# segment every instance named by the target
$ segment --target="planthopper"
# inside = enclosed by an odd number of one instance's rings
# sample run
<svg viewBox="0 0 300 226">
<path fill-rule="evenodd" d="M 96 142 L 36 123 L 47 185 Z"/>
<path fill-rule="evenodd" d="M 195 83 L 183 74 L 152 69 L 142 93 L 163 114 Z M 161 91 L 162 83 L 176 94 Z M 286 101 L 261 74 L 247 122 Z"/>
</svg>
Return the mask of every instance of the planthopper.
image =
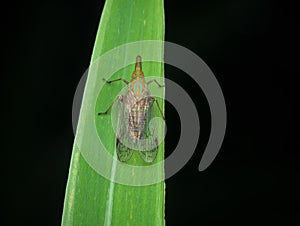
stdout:
<svg viewBox="0 0 300 226">
<path fill-rule="evenodd" d="M 155 160 L 158 150 L 158 141 L 157 134 L 153 131 L 157 128 L 153 128 L 149 123 L 153 115 L 153 106 L 155 101 L 162 118 L 165 120 L 163 113 L 156 98 L 152 97 L 150 93 L 149 86 L 150 83 L 155 82 L 160 87 L 164 87 L 154 79 L 150 80 L 146 82 L 142 68 L 142 57 L 137 55 L 136 60 L 135 68 L 130 82 L 122 78 L 108 81 L 104 79 L 106 83 L 110 84 L 119 81 L 124 82 L 127 86 L 125 93 L 118 96 L 114 102 L 108 107 L 106 111 L 98 113 L 98 115 L 106 115 L 112 107 L 115 101 L 117 101 L 119 106 L 118 111 L 118 122 L 116 140 L 116 148 L 118 159 L 122 162 L 128 161 L 131 157 L 134 150 L 138 151 L 139 155 L 145 162 L 150 163 Z"/>
</svg>

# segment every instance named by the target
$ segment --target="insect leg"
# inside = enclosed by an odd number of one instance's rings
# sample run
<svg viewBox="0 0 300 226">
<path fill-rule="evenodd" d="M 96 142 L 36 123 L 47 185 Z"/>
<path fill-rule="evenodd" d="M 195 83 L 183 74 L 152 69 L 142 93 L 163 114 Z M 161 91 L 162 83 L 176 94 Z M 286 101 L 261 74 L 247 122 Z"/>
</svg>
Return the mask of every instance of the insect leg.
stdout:
<svg viewBox="0 0 300 226">
<path fill-rule="evenodd" d="M 164 120 L 165 120 L 165 118 L 162 111 L 156 98 L 152 97 L 151 97 L 156 103 L 161 115 Z"/>
<path fill-rule="evenodd" d="M 155 79 L 148 81 L 147 84 L 148 85 L 153 82 L 154 82 L 160 87 L 164 87 L 164 85 L 160 85 L 157 81 L 158 80 Z"/>
<path fill-rule="evenodd" d="M 123 96 L 121 95 L 119 95 L 110 105 L 107 109 L 107 110 L 103 112 L 99 112 L 98 115 L 106 115 L 108 112 L 112 107 L 116 100 L 121 101 L 123 100 Z"/>
<path fill-rule="evenodd" d="M 122 81 L 126 84 L 128 84 L 130 83 L 126 80 L 122 78 L 114 79 L 116 80 L 111 80 L 109 81 L 103 78 L 103 79 L 105 82 L 110 84 L 111 83 L 118 81 Z"/>
</svg>

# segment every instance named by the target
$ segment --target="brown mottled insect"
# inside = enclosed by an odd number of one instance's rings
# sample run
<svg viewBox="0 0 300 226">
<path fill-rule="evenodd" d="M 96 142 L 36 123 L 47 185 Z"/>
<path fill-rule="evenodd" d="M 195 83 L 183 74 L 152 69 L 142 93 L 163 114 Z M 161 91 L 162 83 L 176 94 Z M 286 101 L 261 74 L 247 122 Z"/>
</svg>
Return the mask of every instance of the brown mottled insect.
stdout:
<svg viewBox="0 0 300 226">
<path fill-rule="evenodd" d="M 152 116 L 153 110 L 153 103 L 156 102 L 158 108 L 164 120 L 164 117 L 162 111 L 156 99 L 150 95 L 150 91 L 148 85 L 154 81 L 159 87 L 163 87 L 154 79 L 146 82 L 144 78 L 144 74 L 142 70 L 142 61 L 141 56 L 137 56 L 136 61 L 135 69 L 132 75 L 132 78 L 130 82 L 122 78 L 109 81 L 104 80 L 109 84 L 115 82 L 122 81 L 128 85 L 124 95 L 119 95 L 117 99 L 119 103 L 118 129 L 117 133 L 116 146 L 117 154 L 120 161 L 125 162 L 129 160 L 133 154 L 133 150 L 137 150 L 144 161 L 149 163 L 153 162 L 156 157 L 158 149 L 158 139 L 150 132 L 149 122 Z M 98 115 L 107 114 L 113 105 L 114 101 L 105 112 L 98 113 Z"/>
</svg>

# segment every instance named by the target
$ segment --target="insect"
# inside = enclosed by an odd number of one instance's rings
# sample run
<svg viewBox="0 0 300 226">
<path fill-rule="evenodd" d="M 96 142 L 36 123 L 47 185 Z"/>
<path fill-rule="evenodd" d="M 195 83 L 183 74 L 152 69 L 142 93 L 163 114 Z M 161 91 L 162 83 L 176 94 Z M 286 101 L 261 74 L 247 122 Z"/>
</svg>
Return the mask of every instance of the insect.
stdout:
<svg viewBox="0 0 300 226">
<path fill-rule="evenodd" d="M 110 84 L 119 81 L 124 82 L 127 86 L 126 91 L 123 95 L 119 95 L 110 105 L 105 112 L 98 113 L 98 115 L 106 115 L 117 100 L 119 104 L 118 121 L 118 125 L 116 141 L 116 148 L 118 159 L 122 162 L 128 161 L 131 157 L 134 150 L 138 150 L 140 157 L 146 162 L 150 163 L 155 160 L 158 150 L 158 139 L 151 133 L 149 123 L 153 113 L 153 104 L 155 102 L 163 119 L 166 120 L 156 98 L 152 97 L 148 85 L 154 81 L 159 87 L 164 87 L 154 79 L 150 80 L 146 83 L 142 69 L 142 57 L 137 55 L 136 60 L 135 68 L 130 82 L 122 78 L 119 78 L 114 80 L 108 81 L 104 79 L 106 83 Z"/>
</svg>

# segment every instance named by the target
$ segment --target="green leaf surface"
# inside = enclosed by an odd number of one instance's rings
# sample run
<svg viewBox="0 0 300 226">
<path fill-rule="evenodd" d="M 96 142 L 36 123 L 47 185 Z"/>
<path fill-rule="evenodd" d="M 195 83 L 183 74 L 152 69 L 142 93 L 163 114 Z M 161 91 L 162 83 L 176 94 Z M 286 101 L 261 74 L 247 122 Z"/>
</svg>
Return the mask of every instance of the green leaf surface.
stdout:
<svg viewBox="0 0 300 226">
<path fill-rule="evenodd" d="M 72 155 L 66 191 L 62 221 L 62 225 L 85 225 L 148 226 L 146 225 L 157 226 L 165 225 L 164 216 L 164 198 L 165 186 L 164 182 L 143 186 L 130 186 L 113 182 L 116 172 L 120 169 L 108 164 L 107 167 L 111 167 L 111 175 L 109 179 L 98 174 L 86 160 L 82 154 L 83 150 L 79 150 L 78 139 L 75 139 Z M 164 13 L 162 0 L 107 0 L 105 4 L 97 34 L 91 61 L 91 65 L 105 53 L 123 44 L 144 40 L 164 40 Z M 114 100 L 118 94 L 126 85 L 121 82 L 108 85 L 104 84 L 103 88 L 99 94 L 95 88 L 95 84 L 101 83 L 103 78 L 102 68 L 95 67 L 96 78 L 89 73 L 86 86 L 80 114 L 76 137 L 78 136 L 91 146 L 95 145 L 93 137 L 89 133 L 89 125 L 85 122 L 90 120 L 88 112 L 93 112 L 93 120 L 97 133 L 108 152 L 115 157 L 115 148 L 116 136 L 112 128 L 110 116 L 98 117 L 97 113 L 105 110 Z M 163 77 L 163 63 L 143 62 L 143 69 L 146 78 L 154 75 Z M 129 81 L 135 66 L 129 65 L 114 73 L 111 79 L 121 77 Z M 136 151 L 128 163 L 133 166 L 148 166 L 152 164 L 143 162 Z M 152 165 L 164 159 L 164 142 L 159 147 L 157 158 Z M 113 60 L 108 62 L 106 66 L 113 67 L 116 62 Z M 163 174 L 164 170 L 162 164 L 156 173 Z M 158 103 L 164 110 L 164 103 L 161 98 Z M 158 108 L 154 108 L 155 115 L 159 116 Z M 145 178 L 151 176 L 145 169 Z M 91 103 L 92 99 L 97 99 L 96 103 Z M 155 85 L 151 85 L 151 89 L 155 89 Z M 133 172 L 132 180 L 136 179 Z M 95 109 L 89 108 L 95 104 Z M 159 92 L 164 92 L 162 87 Z M 141 56 L 147 53 L 141 52 Z M 97 164 L 97 158 L 93 164 Z M 150 56 L 152 50 L 149 48 Z M 118 57 L 118 61 L 123 60 Z M 122 172 L 118 172 L 122 177 Z"/>
</svg>

